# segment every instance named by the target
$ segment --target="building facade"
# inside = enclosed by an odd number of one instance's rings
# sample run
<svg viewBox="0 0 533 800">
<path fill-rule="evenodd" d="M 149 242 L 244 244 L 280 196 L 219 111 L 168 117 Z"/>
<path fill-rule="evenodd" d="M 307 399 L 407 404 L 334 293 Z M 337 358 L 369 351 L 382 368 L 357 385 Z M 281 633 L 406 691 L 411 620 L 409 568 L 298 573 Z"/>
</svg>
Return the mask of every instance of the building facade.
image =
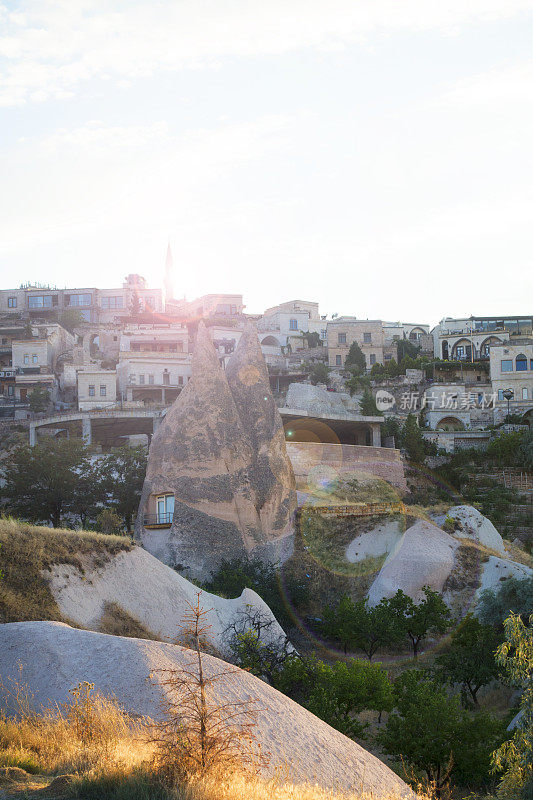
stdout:
<svg viewBox="0 0 533 800">
<path fill-rule="evenodd" d="M 77 370 L 77 385 L 78 409 L 82 411 L 88 411 L 100 408 L 107 408 L 112 407 L 116 404 L 117 396 L 117 380 L 116 371 L 102 369 L 96 367 L 83 367 Z"/>
<path fill-rule="evenodd" d="M 490 317 L 444 318 L 432 331 L 434 343 L 434 356 L 445 360 L 470 361 L 489 359 L 490 350 L 492 346 L 501 344 L 517 336 L 531 336 L 533 332 L 533 314 L 522 316 Z"/>
<path fill-rule="evenodd" d="M 381 320 L 359 320 L 354 317 L 340 317 L 327 323 L 327 334 L 328 362 L 330 367 L 340 369 L 344 368 L 347 356 L 352 343 L 356 341 L 365 356 L 367 368 L 371 368 L 375 363 L 383 364 L 385 360 L 385 350 L 386 346 L 383 324 Z M 388 356 L 392 359 L 392 354 L 389 350 Z"/>
<path fill-rule="evenodd" d="M 511 340 L 492 346 L 490 350 L 490 374 L 492 387 L 495 397 L 495 422 L 501 422 L 507 413 L 523 415 L 525 421 L 533 422 L 533 337 L 515 337 Z M 508 400 L 504 395 L 508 390 L 513 393 Z"/>
<path fill-rule="evenodd" d="M 120 339 L 119 361 L 117 367 L 119 398 L 123 401 L 140 401 L 146 404 L 160 403 L 168 404 L 175 399 L 190 377 L 189 333 L 187 327 L 178 323 L 171 324 L 130 326 L 125 329 Z"/>
<path fill-rule="evenodd" d="M 164 293 L 162 289 L 148 287 L 144 277 L 133 274 L 127 276 L 121 288 L 113 289 L 98 289 L 94 287 L 84 288 L 62 289 L 45 285 L 28 285 L 15 289 L 0 290 L 0 313 L 29 316 L 31 318 L 53 318 L 68 309 L 76 309 L 87 322 L 95 323 L 102 322 L 112 322 L 119 318 L 128 317 L 136 303 L 140 312 L 164 312 Z"/>
</svg>

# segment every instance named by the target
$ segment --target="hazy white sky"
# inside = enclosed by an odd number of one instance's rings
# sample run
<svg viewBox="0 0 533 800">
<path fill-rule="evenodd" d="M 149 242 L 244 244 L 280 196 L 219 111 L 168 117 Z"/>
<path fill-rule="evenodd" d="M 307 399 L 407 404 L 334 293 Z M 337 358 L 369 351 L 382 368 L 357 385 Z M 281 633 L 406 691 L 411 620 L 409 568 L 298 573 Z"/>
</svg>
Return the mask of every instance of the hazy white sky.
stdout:
<svg viewBox="0 0 533 800">
<path fill-rule="evenodd" d="M 161 285 L 168 237 L 174 250 L 176 294 L 191 297 L 208 292 L 242 292 L 251 313 L 292 297 L 321 301 L 321 312 L 434 323 L 446 315 L 532 313 L 533 187 L 533 0 L 165 0 L 0 0 L 0 287 L 5 288 L 30 280 L 69 286 L 117 286 L 128 272 L 141 272 L 152 285 Z"/>
</svg>

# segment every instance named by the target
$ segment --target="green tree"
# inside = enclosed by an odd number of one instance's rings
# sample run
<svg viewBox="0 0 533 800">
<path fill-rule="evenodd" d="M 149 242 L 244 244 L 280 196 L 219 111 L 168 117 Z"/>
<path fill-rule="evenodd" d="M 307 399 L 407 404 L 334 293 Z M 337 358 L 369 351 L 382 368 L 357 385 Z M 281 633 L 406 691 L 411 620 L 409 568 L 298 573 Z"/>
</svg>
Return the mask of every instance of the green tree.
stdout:
<svg viewBox="0 0 533 800">
<path fill-rule="evenodd" d="M 370 661 L 379 649 L 398 640 L 398 631 L 384 601 L 373 607 L 369 606 L 366 600 L 355 602 L 350 597 L 344 596 L 336 607 L 327 607 L 323 614 L 324 621 L 322 627 L 325 635 L 340 642 L 346 654 L 348 648 L 362 650 Z"/>
<path fill-rule="evenodd" d="M 132 522 L 138 508 L 146 471 L 147 455 L 145 448 L 141 446 L 134 447 L 124 446 L 112 450 L 104 459 L 100 467 L 109 505 L 123 518 L 127 531 L 130 532 L 132 528 Z"/>
<path fill-rule="evenodd" d="M 349 379 L 345 381 L 345 386 L 349 391 L 351 396 L 365 389 L 366 388 L 370 389 L 370 377 L 362 374 L 360 375 L 353 374 Z"/>
<path fill-rule="evenodd" d="M 397 346 L 398 362 L 400 362 L 406 357 L 414 359 L 417 357 L 420 350 L 421 349 L 419 345 L 416 345 L 407 339 L 397 340 Z"/>
<path fill-rule="evenodd" d="M 401 370 L 395 358 L 391 358 L 389 362 L 385 366 L 387 372 L 390 377 L 395 377 L 401 374 Z"/>
<path fill-rule="evenodd" d="M 425 456 L 425 449 L 424 440 L 414 414 L 410 413 L 407 417 L 402 434 L 403 445 L 407 451 L 409 459 L 417 463 L 423 463 Z"/>
<path fill-rule="evenodd" d="M 308 348 L 313 349 L 319 346 L 321 342 L 319 333 L 315 331 L 309 332 L 303 332 L 301 335 Z"/>
<path fill-rule="evenodd" d="M 380 664 L 372 664 L 352 658 L 347 662 L 339 661 L 330 666 L 317 659 L 304 659 L 295 655 L 286 660 L 275 683 L 277 688 L 301 704 L 332 726 L 351 737 L 361 736 L 365 729 L 355 715 L 366 709 L 375 711 L 379 714 L 392 708 L 393 695 L 392 686 L 384 669 Z"/>
<path fill-rule="evenodd" d="M 416 603 L 400 589 L 392 598 L 382 601 L 388 613 L 394 621 L 394 625 L 399 635 L 402 631 L 410 641 L 414 658 L 417 658 L 421 644 L 428 635 L 444 634 L 450 625 L 450 611 L 440 594 L 427 586 L 423 588 L 424 598 L 421 602 Z"/>
<path fill-rule="evenodd" d="M 383 416 L 382 412 L 378 410 L 376 404 L 374 396 L 369 388 L 365 388 L 362 397 L 360 401 L 360 411 L 363 416 Z"/>
<path fill-rule="evenodd" d="M 130 309 L 130 317 L 137 318 L 141 313 L 141 304 L 138 292 L 134 290 L 131 300 Z"/>
<path fill-rule="evenodd" d="M 116 512 L 109 508 L 104 508 L 96 515 L 96 529 L 102 533 L 120 535 L 123 531 L 123 522 L 120 516 Z"/>
<path fill-rule="evenodd" d="M 385 752 L 425 774 L 429 783 L 434 786 L 436 797 L 440 798 L 446 793 L 452 777 L 462 786 L 486 784 L 490 779 L 491 752 L 501 740 L 503 732 L 503 724 L 491 716 L 483 713 L 471 714 L 462 709 L 457 697 L 451 697 L 438 682 L 427 677 L 419 670 L 407 670 L 394 682 L 395 710 L 389 717 L 384 730 L 378 734 L 377 739 Z"/>
<path fill-rule="evenodd" d="M 81 474 L 90 470 L 89 449 L 82 440 L 73 438 L 63 438 L 57 439 L 50 437 L 32 447 L 25 445 L 19 446 L 12 452 L 8 464 L 3 471 L 5 483 L 2 492 L 8 511 L 14 515 L 35 522 L 50 522 L 55 527 L 60 527 L 62 514 L 72 510 L 78 496 L 82 490 Z"/>
<path fill-rule="evenodd" d="M 493 626 L 483 625 L 473 614 L 468 614 L 451 636 L 450 642 L 446 650 L 436 658 L 436 675 L 451 684 L 461 684 L 461 694 L 463 705 L 467 706 L 469 702 L 478 705 L 477 695 L 480 688 L 488 684 L 499 675 L 500 671 L 495 659 L 495 652 L 501 640 Z"/>
<path fill-rule="evenodd" d="M 320 383 L 328 384 L 330 379 L 329 378 L 329 367 L 323 362 L 317 362 L 312 365 L 309 375 L 312 384 L 316 385 Z"/>
<path fill-rule="evenodd" d="M 501 583 L 497 590 L 491 589 L 486 590 L 481 593 L 478 608 L 478 615 L 481 622 L 487 625 L 492 625 L 503 631 L 504 622 L 511 613 L 519 614 L 525 622 L 533 613 L 533 577 L 526 578 L 521 580 L 511 577 Z"/>
<path fill-rule="evenodd" d="M 530 429 L 522 434 L 522 438 L 518 452 L 518 457 L 517 461 L 518 465 L 523 467 L 526 469 L 533 469 L 533 429 L 531 426 Z"/>
<path fill-rule="evenodd" d="M 376 379 L 380 377 L 384 376 L 388 374 L 387 368 L 382 364 L 377 362 L 372 365 L 370 372 L 371 379 Z"/>
<path fill-rule="evenodd" d="M 498 649 L 496 656 L 497 663 L 505 670 L 509 682 L 522 690 L 520 702 L 520 717 L 510 740 L 504 742 L 494 754 L 493 761 L 495 771 L 503 771 L 503 776 L 500 783 L 500 795 L 511 800 L 518 797 L 530 800 L 533 789 L 533 615 L 529 619 L 528 628 L 520 616 L 512 613 L 504 622 L 505 640 Z"/>
<path fill-rule="evenodd" d="M 34 413 L 48 410 L 50 402 L 50 394 L 43 386 L 39 385 L 30 393 L 28 397 L 30 409 Z"/>
<path fill-rule="evenodd" d="M 67 330 L 72 333 L 74 329 L 83 326 L 87 324 L 87 321 L 82 312 L 79 308 L 72 307 L 64 309 L 59 316 L 58 320 L 60 325 Z"/>
<path fill-rule="evenodd" d="M 519 453 L 522 445 L 523 435 L 521 431 L 513 431 L 508 433 L 503 433 L 491 441 L 488 446 L 486 452 L 489 457 L 495 459 L 498 465 L 503 466 L 514 466 L 517 462 Z"/>
<path fill-rule="evenodd" d="M 286 564 L 281 567 L 272 564 L 266 563 L 259 559 L 237 559 L 223 560 L 219 568 L 203 586 L 208 591 L 226 597 L 233 598 L 239 596 L 246 587 L 255 591 L 265 601 L 281 624 L 289 624 L 293 621 L 287 606 L 295 608 L 303 608 L 307 606 L 309 601 L 309 592 L 307 584 L 303 582 L 302 578 L 295 575 Z"/>
<path fill-rule="evenodd" d="M 345 362 L 345 369 L 350 371 L 356 375 L 363 374 L 366 370 L 366 358 L 359 345 L 355 340 L 350 346 Z"/>
</svg>

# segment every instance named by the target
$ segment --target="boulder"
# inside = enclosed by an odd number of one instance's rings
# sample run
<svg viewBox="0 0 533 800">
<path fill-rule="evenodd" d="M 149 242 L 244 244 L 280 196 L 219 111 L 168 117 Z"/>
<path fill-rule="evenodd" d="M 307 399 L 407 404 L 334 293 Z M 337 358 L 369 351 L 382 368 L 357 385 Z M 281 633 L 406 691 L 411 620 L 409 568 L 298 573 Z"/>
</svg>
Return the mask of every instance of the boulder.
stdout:
<svg viewBox="0 0 533 800">
<path fill-rule="evenodd" d="M 501 585 L 502 582 L 511 577 L 515 578 L 519 580 L 530 578 L 533 574 L 533 570 L 529 567 L 518 562 L 512 561 L 508 559 L 502 559 L 495 556 L 489 556 L 486 562 L 484 562 L 481 576 L 480 585 L 477 591 L 477 597 L 485 590 L 490 589 L 497 591 Z"/>
<path fill-rule="evenodd" d="M 229 360 L 226 369 L 226 376 L 252 457 L 247 477 L 253 490 L 255 507 L 258 511 L 261 527 L 272 546 L 277 541 L 281 543 L 289 536 L 292 545 L 293 518 L 296 507 L 295 479 L 291 463 L 286 450 L 284 428 L 277 406 L 271 391 L 267 367 L 263 357 L 255 326 L 251 323 L 247 323 L 236 349 Z"/>
<path fill-rule="evenodd" d="M 24 682 L 31 688 L 30 702 L 34 711 L 49 705 L 58 706 L 69 701 L 69 689 L 84 680 L 94 683 L 97 690 L 106 695 L 113 695 L 126 711 L 136 715 L 158 718 L 163 691 L 159 670 L 178 668 L 190 664 L 191 652 L 177 645 L 108 635 L 73 628 L 58 622 L 23 622 L 0 625 L 0 673 L 4 681 L 20 678 L 19 664 L 23 665 Z M 414 794 L 392 770 L 354 741 L 346 737 L 285 696 L 248 672 L 233 668 L 213 685 L 212 697 L 217 703 L 255 701 L 258 709 L 255 733 L 262 750 L 270 758 L 265 776 L 284 775 L 288 783 L 316 784 L 331 792 L 346 791 L 377 797 L 414 798 Z M 228 665 L 216 658 L 204 655 L 204 671 L 208 677 L 227 670 Z"/>
<path fill-rule="evenodd" d="M 239 404 L 238 408 L 227 378 L 204 324 L 200 321 L 196 340 L 191 379 L 173 404 L 151 442 L 146 475 L 137 518 L 135 537 L 147 550 L 165 563 L 184 571 L 195 579 L 205 579 L 225 559 L 242 558 L 255 551 L 258 556 L 277 560 L 280 556 L 279 540 L 290 534 L 288 523 L 292 510 L 292 470 L 284 452 L 284 443 L 275 431 L 276 417 L 264 409 L 270 407 L 270 387 L 264 383 L 262 352 L 252 351 L 259 363 L 253 365 L 249 334 L 236 360 L 245 366 L 241 376 L 250 375 L 256 367 L 261 395 L 254 389 L 241 387 L 237 369 L 234 392 Z M 172 522 L 163 527 L 156 518 L 156 496 L 169 493 L 174 499 Z M 268 475 L 264 466 L 269 453 L 267 440 L 268 426 L 276 437 L 271 449 L 272 466 Z M 255 416 L 260 416 L 253 430 L 247 430 Z M 259 408 L 259 397 L 267 398 Z M 244 409 L 247 396 L 251 406 Z M 241 415 L 247 420 L 245 429 Z"/>
<path fill-rule="evenodd" d="M 285 402 L 285 407 L 302 410 L 311 414 L 324 415 L 333 414 L 343 416 L 353 416 L 359 414 L 359 405 L 356 398 L 345 392 L 330 392 L 325 388 L 302 383 L 291 383 L 288 389 Z"/>
<path fill-rule="evenodd" d="M 483 515 L 475 507 L 464 505 L 452 507 L 448 512 L 448 516 L 454 520 L 458 526 L 454 533 L 455 537 L 473 539 L 486 547 L 494 550 L 502 554 L 506 552 L 503 540 L 500 534 L 490 520 Z"/>
<path fill-rule="evenodd" d="M 225 599 L 199 589 L 185 578 L 138 546 L 129 551 L 121 551 L 101 565 L 87 561 L 82 572 L 73 565 L 61 564 L 53 566 L 47 574 L 48 583 L 62 617 L 84 628 L 100 631 L 101 620 L 108 604 L 116 604 L 158 638 L 172 642 L 178 637 L 183 616 L 189 611 L 189 604 L 194 604 L 200 590 L 200 604 L 208 612 L 206 618 L 213 646 L 220 653 L 227 655 L 228 629 L 233 622 L 244 619 L 251 613 L 273 623 L 263 629 L 263 636 L 275 641 L 283 640 L 285 635 L 268 606 L 253 590 L 246 588 L 237 599 Z"/>
<path fill-rule="evenodd" d="M 459 543 L 452 537 L 430 522 L 420 520 L 404 533 L 396 547 L 389 555 L 367 593 L 370 605 L 376 605 L 384 598 L 390 598 L 400 589 L 418 603 L 424 598 L 423 587 L 427 586 L 436 591 L 441 592 L 445 582 L 454 567 L 454 555 Z"/>
</svg>

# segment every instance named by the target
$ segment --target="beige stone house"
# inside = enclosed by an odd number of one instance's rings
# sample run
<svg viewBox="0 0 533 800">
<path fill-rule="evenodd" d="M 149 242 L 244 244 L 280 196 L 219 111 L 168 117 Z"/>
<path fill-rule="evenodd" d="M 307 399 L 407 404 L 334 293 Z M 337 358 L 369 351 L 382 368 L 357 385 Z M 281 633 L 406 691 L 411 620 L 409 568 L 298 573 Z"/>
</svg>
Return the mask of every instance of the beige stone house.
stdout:
<svg viewBox="0 0 533 800">
<path fill-rule="evenodd" d="M 87 366 L 77 370 L 77 383 L 78 405 L 79 410 L 84 411 L 88 411 L 100 408 L 108 408 L 115 405 L 117 398 L 117 379 L 115 370 L 106 370 L 96 367 Z"/>
<path fill-rule="evenodd" d="M 384 364 L 387 345 L 382 320 L 360 320 L 354 317 L 340 317 L 327 323 L 328 362 L 330 367 L 343 369 L 350 346 L 354 341 L 358 343 L 366 358 L 367 368 L 371 368 L 375 363 Z"/>
</svg>

